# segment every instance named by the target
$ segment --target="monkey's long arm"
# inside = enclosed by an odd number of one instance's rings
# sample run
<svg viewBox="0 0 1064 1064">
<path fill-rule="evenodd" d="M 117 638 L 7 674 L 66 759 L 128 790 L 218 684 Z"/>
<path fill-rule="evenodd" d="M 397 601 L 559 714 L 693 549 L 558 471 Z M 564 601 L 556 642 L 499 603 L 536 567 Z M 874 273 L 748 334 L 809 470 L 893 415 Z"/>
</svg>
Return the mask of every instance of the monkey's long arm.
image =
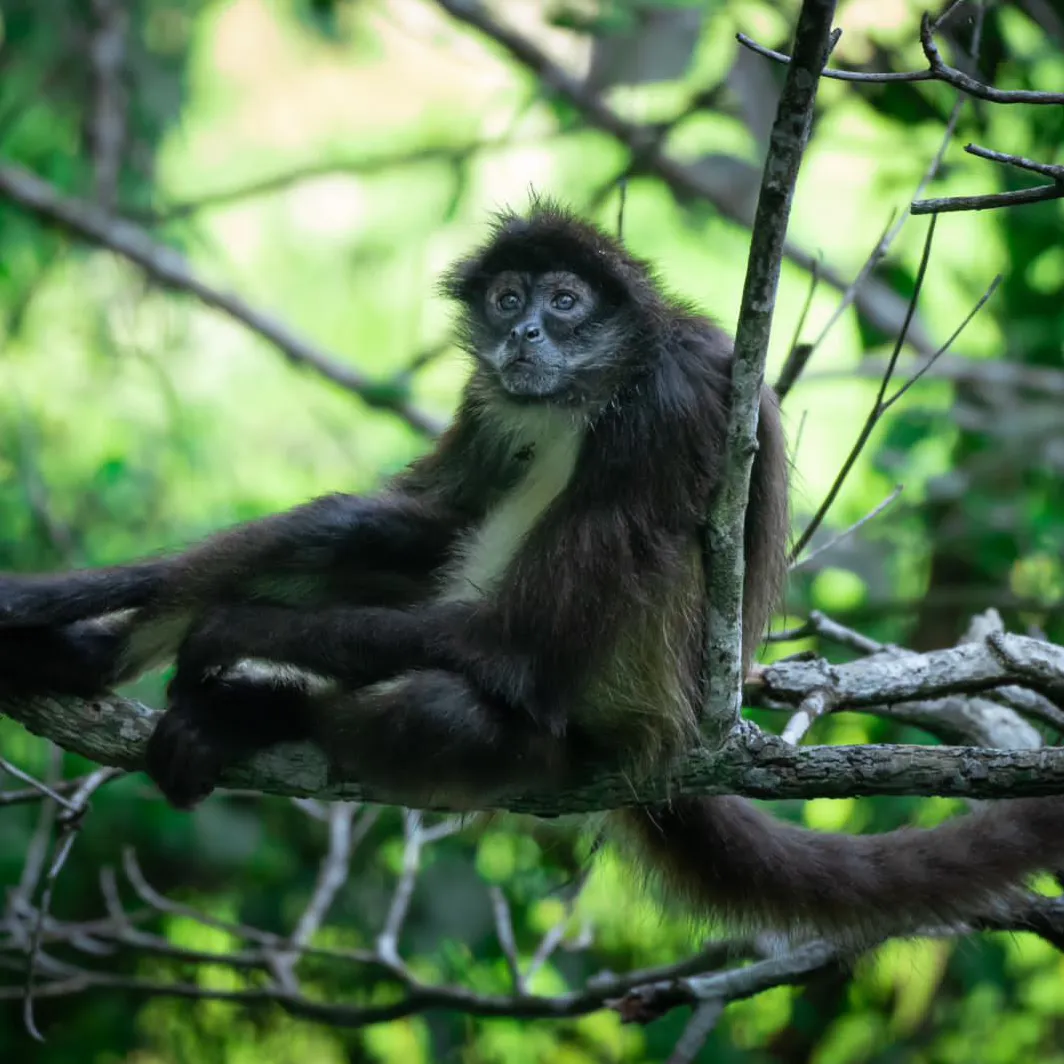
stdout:
<svg viewBox="0 0 1064 1064">
<path fill-rule="evenodd" d="M 464 523 L 459 513 L 442 502 L 401 494 L 372 497 L 333 495 L 319 498 L 287 512 L 222 531 L 180 554 L 119 566 L 61 574 L 0 576 L 0 629 L 62 625 L 127 609 L 150 608 L 157 612 L 191 609 L 217 601 L 256 600 L 307 604 L 344 598 L 352 600 L 408 596 L 411 584 L 438 565 Z"/>
<path fill-rule="evenodd" d="M 369 496 L 335 494 L 318 498 L 293 509 L 221 531 L 181 553 L 107 568 L 49 575 L 0 574 L 0 629 L 63 625 L 127 609 L 146 609 L 145 617 L 197 609 L 220 602 L 253 600 L 306 606 L 334 602 L 392 603 L 414 601 L 422 594 L 429 574 L 440 564 L 462 530 L 481 515 L 497 482 L 505 473 L 502 456 L 478 443 L 469 427 L 470 418 L 461 411 L 453 426 L 441 438 L 435 450 L 412 464 L 380 494 Z"/>
</svg>

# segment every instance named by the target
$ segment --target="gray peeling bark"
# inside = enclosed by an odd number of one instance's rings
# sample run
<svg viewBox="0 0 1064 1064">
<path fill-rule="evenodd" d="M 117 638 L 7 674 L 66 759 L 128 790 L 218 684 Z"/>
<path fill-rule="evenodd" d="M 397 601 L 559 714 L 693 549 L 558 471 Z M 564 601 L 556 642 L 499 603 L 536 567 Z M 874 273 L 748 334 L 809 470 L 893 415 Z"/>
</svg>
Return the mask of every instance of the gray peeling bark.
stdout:
<svg viewBox="0 0 1064 1064">
<path fill-rule="evenodd" d="M 606 773 L 561 793 L 525 795 L 502 803 L 500 808 L 543 816 L 585 813 L 685 794 L 736 794 L 765 798 L 847 797 L 880 794 L 1003 798 L 1064 793 L 1064 748 L 1007 750 L 935 746 L 796 747 L 747 726 L 741 739 L 718 751 L 693 751 L 669 778 L 634 782 L 627 776 Z M 797 706 L 812 694 L 823 693 L 835 708 L 869 708 L 880 704 L 958 695 L 1016 685 L 1035 688 L 1056 701 L 1064 692 L 1064 649 L 1020 636 L 1006 635 L 924 655 L 876 655 L 838 667 L 819 662 L 782 662 L 763 671 L 760 682 L 777 700 Z M 91 701 L 56 699 L 3 703 L 0 709 L 33 732 L 96 762 L 138 771 L 156 713 L 137 703 L 113 697 Z M 378 793 L 352 779 L 331 778 L 323 755 L 311 746 L 285 746 L 268 751 L 227 775 L 225 785 L 280 795 L 388 802 L 396 797 Z"/>
</svg>

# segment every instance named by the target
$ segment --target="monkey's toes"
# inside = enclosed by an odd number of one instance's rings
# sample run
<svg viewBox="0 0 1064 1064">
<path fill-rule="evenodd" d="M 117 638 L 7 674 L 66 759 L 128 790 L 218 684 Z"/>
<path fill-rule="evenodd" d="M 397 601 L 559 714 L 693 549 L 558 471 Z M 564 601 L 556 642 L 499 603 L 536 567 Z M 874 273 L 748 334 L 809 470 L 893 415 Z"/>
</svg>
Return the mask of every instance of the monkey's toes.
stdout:
<svg viewBox="0 0 1064 1064">
<path fill-rule="evenodd" d="M 146 770 L 166 799 L 175 809 L 190 810 L 204 800 L 216 787 L 226 762 L 223 751 L 194 717 L 177 707 L 172 707 L 164 713 L 149 740 L 146 753 Z"/>
</svg>

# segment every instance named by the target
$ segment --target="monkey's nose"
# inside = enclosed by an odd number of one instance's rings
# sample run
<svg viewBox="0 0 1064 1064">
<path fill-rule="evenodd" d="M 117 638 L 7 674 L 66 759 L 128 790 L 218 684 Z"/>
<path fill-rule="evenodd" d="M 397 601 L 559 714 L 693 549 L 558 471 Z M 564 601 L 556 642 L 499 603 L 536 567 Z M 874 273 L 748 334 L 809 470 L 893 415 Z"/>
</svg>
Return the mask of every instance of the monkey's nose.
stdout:
<svg viewBox="0 0 1064 1064">
<path fill-rule="evenodd" d="M 511 340 L 533 343 L 539 343 L 542 339 L 542 331 L 539 326 L 532 325 L 516 326 L 511 332 Z"/>
</svg>

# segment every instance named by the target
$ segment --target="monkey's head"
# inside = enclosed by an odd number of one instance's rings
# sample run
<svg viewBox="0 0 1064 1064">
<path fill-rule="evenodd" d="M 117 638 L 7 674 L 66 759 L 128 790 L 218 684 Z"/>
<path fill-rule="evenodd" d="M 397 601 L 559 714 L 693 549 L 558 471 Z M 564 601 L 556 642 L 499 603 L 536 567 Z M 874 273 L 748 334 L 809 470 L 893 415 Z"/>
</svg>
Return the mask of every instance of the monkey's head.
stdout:
<svg viewBox="0 0 1064 1064">
<path fill-rule="evenodd" d="M 460 336 L 464 347 L 479 361 L 483 375 L 501 392 L 516 402 L 551 402 L 565 405 L 603 403 L 653 355 L 639 339 L 654 334 L 648 320 L 662 304 L 648 269 L 605 233 L 549 202 L 536 200 L 525 217 L 508 212 L 496 218 L 490 240 L 475 253 L 458 263 L 443 279 L 442 291 L 461 305 Z"/>
</svg>

